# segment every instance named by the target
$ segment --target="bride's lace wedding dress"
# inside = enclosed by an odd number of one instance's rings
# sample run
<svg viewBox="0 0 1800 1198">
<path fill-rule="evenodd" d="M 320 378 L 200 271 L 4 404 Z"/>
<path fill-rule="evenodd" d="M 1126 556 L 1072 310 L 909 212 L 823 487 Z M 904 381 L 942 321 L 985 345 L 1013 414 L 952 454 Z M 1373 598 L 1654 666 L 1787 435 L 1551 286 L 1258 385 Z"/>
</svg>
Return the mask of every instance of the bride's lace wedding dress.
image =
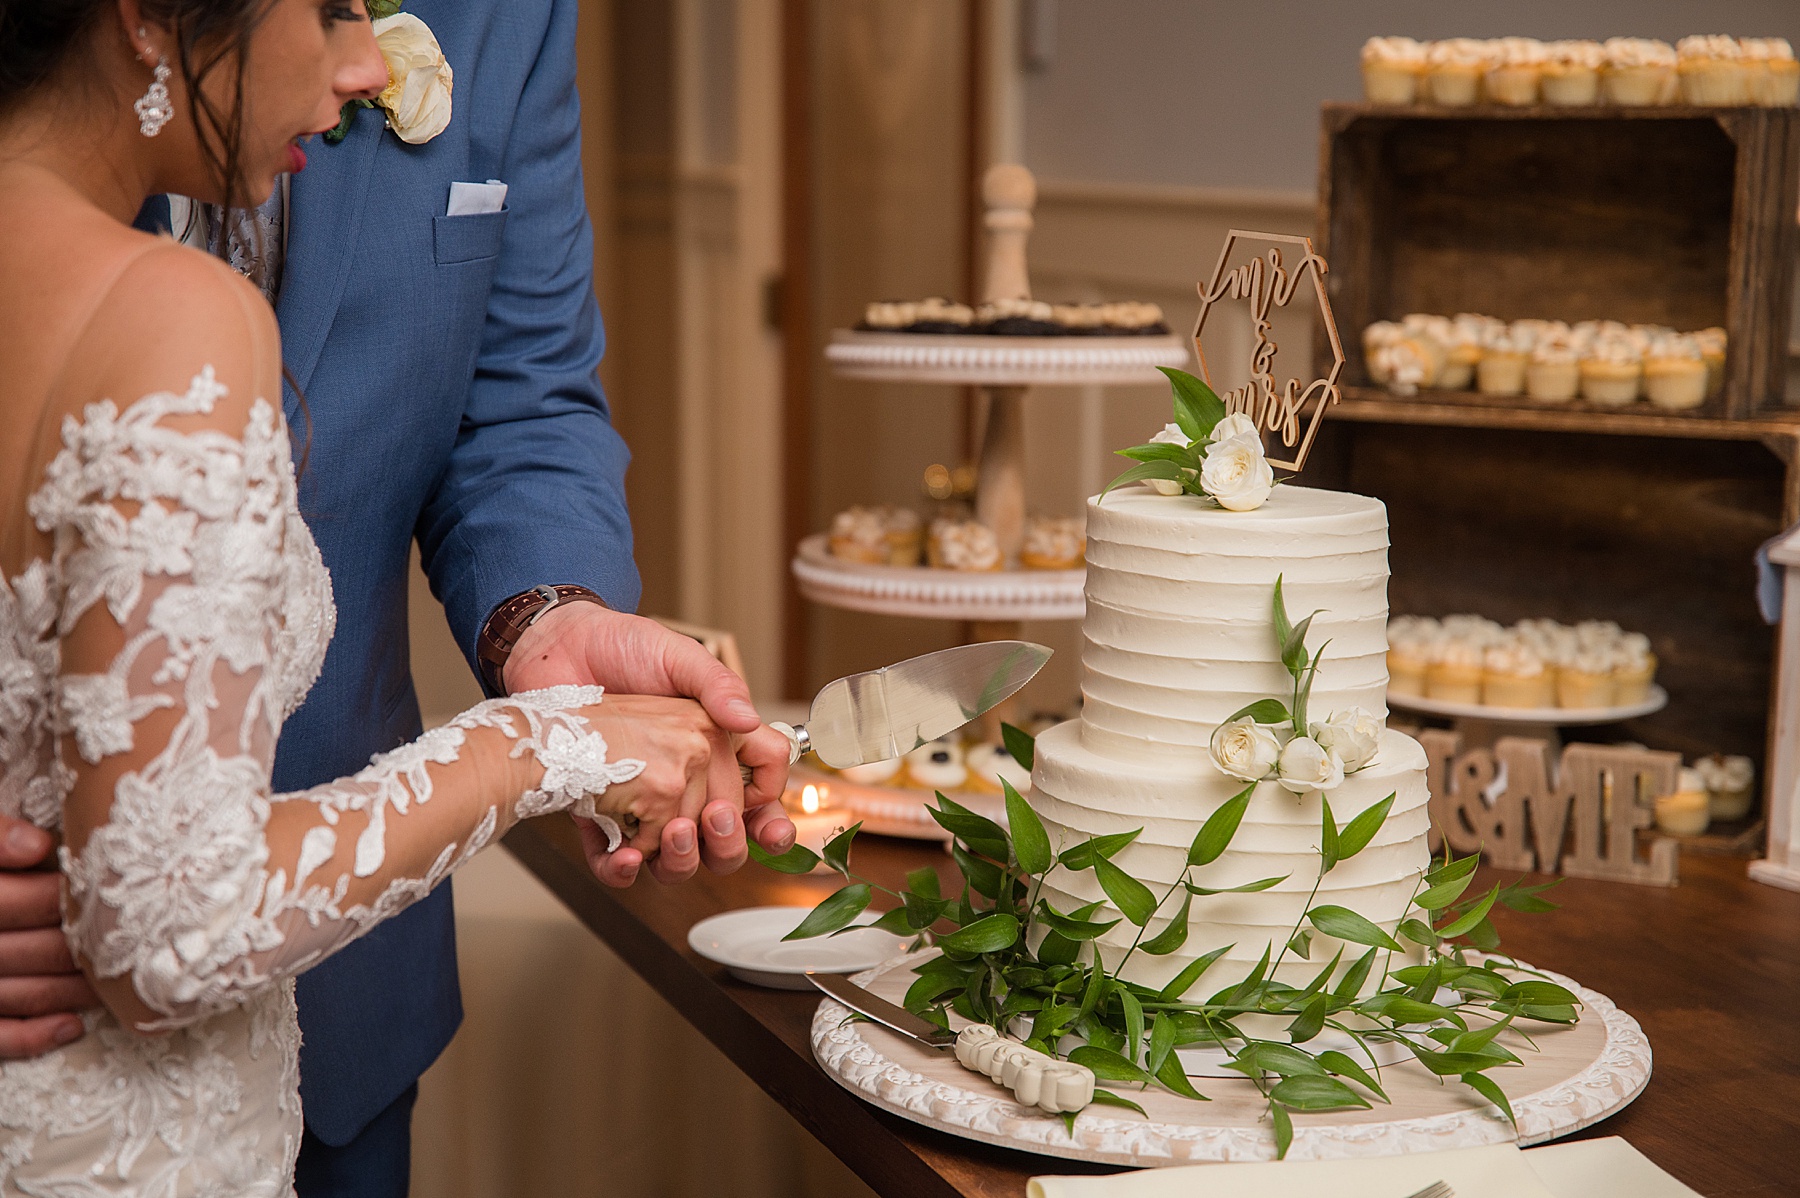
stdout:
<svg viewBox="0 0 1800 1198">
<path fill-rule="evenodd" d="M 139 1035 L 104 1010 L 87 1015 L 88 1036 L 44 1058 L 0 1065 L 0 1193 L 48 1198 L 288 1195 L 301 1132 L 292 976 L 416 900 L 519 818 L 569 808 L 597 818 L 617 845 L 618 826 L 592 806 L 609 784 L 635 777 L 643 762 L 608 762 L 606 744 L 577 711 L 600 700 L 598 688 L 564 688 L 489 702 L 375 761 L 358 775 L 300 793 L 271 794 L 270 764 L 279 729 L 316 678 L 335 624 L 329 577 L 296 508 L 289 439 L 276 409 L 258 399 L 240 435 L 192 429 L 226 395 L 209 367 L 181 393 L 154 393 L 124 407 L 100 401 L 64 421 L 59 450 L 29 498 L 29 518 L 51 547 L 0 587 L 0 810 L 70 837 L 80 850 L 63 849 L 66 935 L 98 977 L 128 979 L 156 1035 Z M 495 774 L 537 778 L 542 781 L 498 807 L 442 798 L 497 792 Z M 117 650 L 97 661 L 94 643 Z"/>
</svg>

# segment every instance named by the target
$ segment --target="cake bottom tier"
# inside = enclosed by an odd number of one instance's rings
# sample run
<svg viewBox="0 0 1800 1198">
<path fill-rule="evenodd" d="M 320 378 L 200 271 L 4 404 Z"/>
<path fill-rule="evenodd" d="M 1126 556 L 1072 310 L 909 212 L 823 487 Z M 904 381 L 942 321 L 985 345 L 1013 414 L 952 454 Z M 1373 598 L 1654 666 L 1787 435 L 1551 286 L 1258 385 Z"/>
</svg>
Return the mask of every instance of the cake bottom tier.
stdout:
<svg viewBox="0 0 1800 1198">
<path fill-rule="evenodd" d="M 1297 796 L 1273 781 L 1260 782 L 1228 851 L 1207 866 L 1186 869 L 1188 849 L 1207 818 L 1246 785 L 1206 764 L 1178 768 L 1102 757 L 1082 745 L 1079 720 L 1043 732 L 1037 739 L 1032 803 L 1059 852 L 1094 836 L 1142 829 L 1138 837 L 1111 860 L 1163 900 L 1142 938 L 1155 937 L 1181 909 L 1180 881 L 1185 874 L 1197 886 L 1222 889 L 1272 878 L 1283 879 L 1264 891 L 1194 897 L 1188 917 L 1189 933 L 1183 948 L 1162 957 L 1133 952 L 1123 976 L 1143 985 L 1163 986 L 1195 959 L 1223 945 L 1231 945 L 1189 995 L 1208 994 L 1247 975 L 1266 950 L 1276 959 L 1311 905 L 1334 904 L 1355 911 L 1391 934 L 1405 917 L 1429 862 L 1426 757 L 1416 741 L 1393 731 L 1384 732 L 1376 758 L 1324 798 L 1317 792 Z M 1392 794 L 1394 802 L 1382 827 L 1363 851 L 1319 876 L 1323 803 L 1328 800 L 1338 828 Z M 1061 912 L 1100 900 L 1109 918 L 1117 915 L 1093 872 L 1056 868 L 1046 877 L 1042 894 Z M 1342 947 L 1344 969 L 1367 949 L 1315 932 L 1306 960 L 1289 951 L 1274 976 L 1285 983 L 1303 985 Z M 1140 932 L 1124 920 L 1096 941 L 1109 969 L 1117 969 Z M 1374 990 L 1382 977 L 1380 958 L 1365 989 Z M 1396 954 L 1392 967 L 1411 963 Z"/>
</svg>

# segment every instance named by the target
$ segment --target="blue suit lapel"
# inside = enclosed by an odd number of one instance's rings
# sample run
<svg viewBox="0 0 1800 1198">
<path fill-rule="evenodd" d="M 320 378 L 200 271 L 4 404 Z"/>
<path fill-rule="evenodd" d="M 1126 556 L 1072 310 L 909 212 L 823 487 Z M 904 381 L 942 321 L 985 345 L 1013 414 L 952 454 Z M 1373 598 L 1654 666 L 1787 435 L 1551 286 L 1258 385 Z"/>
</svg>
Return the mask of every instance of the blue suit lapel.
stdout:
<svg viewBox="0 0 1800 1198">
<path fill-rule="evenodd" d="M 351 270 L 376 153 L 386 123 L 380 111 L 359 109 L 348 136 L 336 146 L 317 141 L 311 148 L 307 169 L 292 179 L 286 228 L 288 265 L 277 305 L 285 363 L 302 390 L 307 387 L 331 328 Z M 292 409 L 294 396 L 286 397 Z"/>
</svg>

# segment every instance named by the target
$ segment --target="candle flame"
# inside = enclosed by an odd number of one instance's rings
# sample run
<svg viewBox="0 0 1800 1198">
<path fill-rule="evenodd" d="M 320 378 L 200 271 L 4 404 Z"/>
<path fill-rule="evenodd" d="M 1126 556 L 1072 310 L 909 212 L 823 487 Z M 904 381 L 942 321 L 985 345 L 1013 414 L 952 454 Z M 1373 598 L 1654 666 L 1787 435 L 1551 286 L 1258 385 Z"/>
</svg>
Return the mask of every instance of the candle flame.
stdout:
<svg viewBox="0 0 1800 1198">
<path fill-rule="evenodd" d="M 816 813 L 820 807 L 819 789 L 814 785 L 808 784 L 803 787 L 801 798 L 801 809 L 803 813 L 810 814 Z"/>
</svg>

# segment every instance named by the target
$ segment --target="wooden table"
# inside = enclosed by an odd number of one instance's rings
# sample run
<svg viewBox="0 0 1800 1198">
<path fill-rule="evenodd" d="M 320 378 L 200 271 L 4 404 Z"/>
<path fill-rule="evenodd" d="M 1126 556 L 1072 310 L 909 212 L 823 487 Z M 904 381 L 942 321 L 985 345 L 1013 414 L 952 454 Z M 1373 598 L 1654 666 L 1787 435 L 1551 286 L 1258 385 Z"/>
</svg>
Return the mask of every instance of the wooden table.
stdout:
<svg viewBox="0 0 1800 1198">
<path fill-rule="evenodd" d="M 1507 948 L 1524 960 L 1568 974 L 1609 996 L 1642 1023 L 1656 1056 L 1647 1091 L 1631 1106 L 1584 1135 L 1619 1135 L 1705 1196 L 1773 1198 L 1800 1194 L 1800 895 L 1751 883 L 1741 859 L 1694 857 L 1681 861 L 1682 884 L 1670 890 L 1569 878 L 1554 895 L 1564 910 L 1547 916 L 1496 915 Z M 506 838 L 507 847 L 591 929 L 734 1062 L 884 1198 L 1020 1198 L 1032 1174 L 1113 1171 L 979 1145 L 893 1117 L 851 1096 L 815 1064 L 808 1033 L 817 996 L 744 985 L 688 950 L 685 934 L 697 920 L 727 909 L 768 904 L 809 905 L 833 890 L 832 878 L 790 878 L 751 865 L 726 879 L 704 874 L 682 887 L 666 888 L 646 879 L 629 891 L 612 891 L 592 880 L 567 819 L 550 817 L 519 826 Z M 954 894 L 955 871 L 938 846 L 868 837 L 858 842 L 854 859 L 862 875 L 897 886 L 906 870 L 934 864 Z"/>
</svg>

